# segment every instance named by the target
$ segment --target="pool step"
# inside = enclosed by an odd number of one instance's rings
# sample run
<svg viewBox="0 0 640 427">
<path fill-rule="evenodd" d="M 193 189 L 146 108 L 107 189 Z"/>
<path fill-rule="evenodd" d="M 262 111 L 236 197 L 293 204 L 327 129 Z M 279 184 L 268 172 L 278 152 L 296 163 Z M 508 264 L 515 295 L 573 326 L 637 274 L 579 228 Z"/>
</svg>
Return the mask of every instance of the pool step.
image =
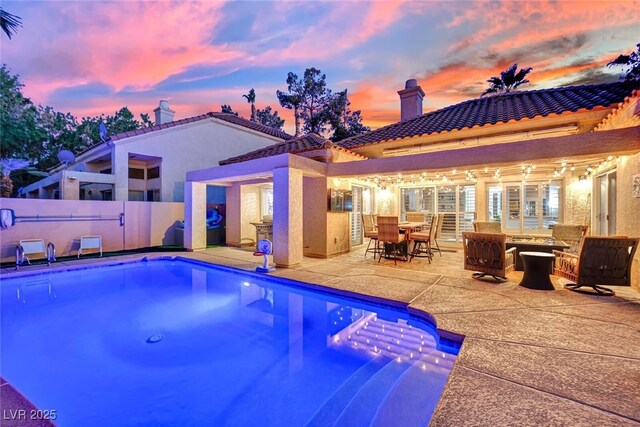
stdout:
<svg viewBox="0 0 640 427">
<path fill-rule="evenodd" d="M 385 367 L 391 360 L 381 357 L 371 360 L 361 367 L 346 380 L 323 404 L 308 421 L 306 426 L 313 427 L 321 427 L 332 425 L 342 412 L 345 406 L 349 401 L 374 374 Z"/>
<path fill-rule="evenodd" d="M 403 373 L 407 369 L 411 366 L 409 363 L 402 363 L 393 358 L 381 369 L 377 372 L 353 394 L 351 399 L 344 407 L 340 415 L 331 422 L 324 425 L 345 426 L 351 427 L 355 426 L 370 425 L 371 420 L 375 418 L 377 410 L 388 394 L 390 389 L 393 385 Z"/>
<path fill-rule="evenodd" d="M 417 362 L 408 368 L 394 384 L 380 405 L 370 425 L 383 427 L 396 425 L 406 427 L 424 425 L 426 417 L 433 413 L 443 391 L 453 360 L 448 363 L 443 363 L 436 365 Z M 429 375 L 429 382 L 424 381 L 425 375 Z"/>
</svg>

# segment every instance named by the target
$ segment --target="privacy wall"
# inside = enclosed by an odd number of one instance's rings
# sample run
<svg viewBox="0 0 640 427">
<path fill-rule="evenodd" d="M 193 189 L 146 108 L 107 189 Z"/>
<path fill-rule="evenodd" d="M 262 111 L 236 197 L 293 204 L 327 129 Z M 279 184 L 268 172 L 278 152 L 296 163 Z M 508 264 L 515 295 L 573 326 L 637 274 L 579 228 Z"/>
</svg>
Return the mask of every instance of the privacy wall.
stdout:
<svg viewBox="0 0 640 427">
<path fill-rule="evenodd" d="M 80 236 L 95 235 L 102 236 L 104 251 L 117 251 L 125 249 L 134 249 L 175 244 L 176 228 L 184 215 L 184 204 L 171 202 L 82 201 L 68 200 L 18 199 L 0 199 L 0 209 L 14 209 L 16 217 L 16 224 L 9 228 L 0 230 L 0 252 L 2 262 L 15 261 L 15 247 L 21 239 L 42 239 L 55 245 L 57 256 L 77 255 Z"/>
</svg>

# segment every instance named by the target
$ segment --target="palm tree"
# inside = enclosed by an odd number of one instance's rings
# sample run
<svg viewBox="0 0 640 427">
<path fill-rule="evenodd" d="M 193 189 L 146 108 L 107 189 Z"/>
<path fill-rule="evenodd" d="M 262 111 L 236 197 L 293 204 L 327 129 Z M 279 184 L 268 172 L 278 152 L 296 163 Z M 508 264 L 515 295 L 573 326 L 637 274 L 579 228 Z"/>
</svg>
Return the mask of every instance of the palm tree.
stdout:
<svg viewBox="0 0 640 427">
<path fill-rule="evenodd" d="M 0 27 L 11 40 L 12 35 L 16 32 L 19 27 L 22 27 L 21 18 L 15 15 L 13 15 L 7 12 L 0 6 Z"/>
<path fill-rule="evenodd" d="M 256 99 L 255 91 L 252 87 L 247 95 L 242 95 L 242 97 L 246 98 L 247 102 L 251 104 L 251 121 L 255 121 L 256 117 L 255 101 Z"/>
<path fill-rule="evenodd" d="M 516 89 L 523 84 L 530 82 L 525 78 L 527 74 L 532 71 L 531 67 L 525 69 L 523 68 L 516 72 L 517 68 L 517 64 L 515 64 L 505 71 L 501 72 L 500 77 L 492 77 L 486 81 L 492 85 L 480 96 L 492 93 L 507 93 Z"/>
<path fill-rule="evenodd" d="M 632 52 L 628 55 L 620 55 L 615 59 L 607 64 L 608 67 L 615 66 L 625 66 L 627 67 L 625 76 L 620 78 L 626 81 L 640 81 L 640 43 L 636 44 L 637 50 L 634 52 Z"/>
</svg>

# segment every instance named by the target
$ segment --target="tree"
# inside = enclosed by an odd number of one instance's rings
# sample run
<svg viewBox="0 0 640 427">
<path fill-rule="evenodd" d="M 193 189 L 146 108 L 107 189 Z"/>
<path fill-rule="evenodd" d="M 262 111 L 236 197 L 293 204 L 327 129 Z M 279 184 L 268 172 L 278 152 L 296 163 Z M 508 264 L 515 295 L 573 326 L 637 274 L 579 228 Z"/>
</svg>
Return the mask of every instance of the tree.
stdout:
<svg viewBox="0 0 640 427">
<path fill-rule="evenodd" d="M 299 79 L 297 75 L 291 72 L 288 75 L 287 81 L 288 87 L 288 93 L 277 91 L 278 98 L 282 106 L 289 109 L 294 109 L 294 116 L 296 119 L 296 135 L 300 134 L 299 119 L 304 121 L 303 129 L 305 133 L 312 133 L 323 134 L 327 123 L 326 108 L 328 103 L 331 98 L 331 92 L 326 86 L 326 76 L 318 69 L 312 67 L 306 69 L 302 79 Z"/>
<path fill-rule="evenodd" d="M 626 66 L 626 72 L 625 76 L 620 78 L 626 81 L 636 82 L 640 82 L 640 42 L 636 46 L 636 51 L 632 52 L 628 55 L 620 55 L 614 60 L 607 64 L 608 67 L 615 66 Z"/>
<path fill-rule="evenodd" d="M 20 27 L 22 27 L 21 18 L 15 15 L 11 14 L 7 12 L 0 6 L 0 27 L 8 37 L 10 40 L 12 36 L 16 31 Z"/>
<path fill-rule="evenodd" d="M 297 75 L 289 71 L 286 82 L 288 86 L 287 88 L 288 92 L 286 93 L 282 91 L 278 90 L 275 92 L 282 107 L 289 109 L 293 109 L 294 113 L 295 129 L 295 136 L 300 136 L 300 108 L 302 101 L 302 81 L 298 79 Z"/>
<path fill-rule="evenodd" d="M 361 110 L 353 111 L 349 108 L 351 104 L 348 98 L 347 90 L 334 94 L 327 108 L 328 121 L 333 131 L 333 134 L 330 139 L 334 142 L 369 131 L 370 128 L 362 124 Z"/>
<path fill-rule="evenodd" d="M 231 106 L 226 104 L 222 104 L 224 105 L 221 105 L 221 112 L 224 113 L 232 114 L 236 116 L 238 116 L 238 113 L 233 111 Z"/>
<path fill-rule="evenodd" d="M 525 79 L 526 75 L 532 71 L 531 67 L 524 69 L 523 67 L 517 72 L 517 64 L 515 64 L 505 71 L 501 72 L 500 77 L 492 77 L 486 81 L 492 85 L 480 96 L 492 93 L 507 93 L 516 89 L 523 84 L 529 83 L 529 80 Z"/>
<path fill-rule="evenodd" d="M 125 106 L 111 115 L 106 116 L 103 114 L 99 116 L 91 117 L 84 117 L 78 127 L 79 136 L 87 147 L 95 144 L 101 141 L 99 131 L 100 123 L 104 122 L 107 129 L 108 135 L 114 135 L 120 133 L 138 129 L 143 125 L 135 119 L 133 113 Z"/>
<path fill-rule="evenodd" d="M 150 119 L 150 115 L 147 113 L 141 113 L 140 115 L 142 128 L 143 127 L 150 127 L 154 125 L 155 123 L 151 120 Z"/>
<path fill-rule="evenodd" d="M 285 120 L 279 117 L 278 111 L 272 111 L 272 107 L 268 106 L 263 110 L 258 109 L 256 113 L 256 121 L 261 124 L 275 129 L 282 130 Z"/>
<path fill-rule="evenodd" d="M 252 87 L 249 92 L 248 94 L 241 96 L 247 99 L 247 102 L 251 104 L 251 121 L 256 121 L 256 111 L 255 104 L 256 96 L 255 91 Z"/>
<path fill-rule="evenodd" d="M 0 159 L 0 197 L 9 197 L 13 196 L 14 184 L 10 174 L 20 170 L 24 170 L 29 173 L 39 176 L 48 176 L 46 173 L 29 168 L 29 161 L 25 159 L 11 158 Z"/>
<path fill-rule="evenodd" d="M 4 63 L 0 68 L 0 142 L 0 158 L 22 158 L 31 159 L 28 148 L 33 142 L 42 139 L 42 135 L 37 128 L 38 116 L 38 110 L 29 98 L 24 97 L 22 90 L 24 84 L 20 82 L 18 75 L 11 75 L 10 71 Z"/>
</svg>

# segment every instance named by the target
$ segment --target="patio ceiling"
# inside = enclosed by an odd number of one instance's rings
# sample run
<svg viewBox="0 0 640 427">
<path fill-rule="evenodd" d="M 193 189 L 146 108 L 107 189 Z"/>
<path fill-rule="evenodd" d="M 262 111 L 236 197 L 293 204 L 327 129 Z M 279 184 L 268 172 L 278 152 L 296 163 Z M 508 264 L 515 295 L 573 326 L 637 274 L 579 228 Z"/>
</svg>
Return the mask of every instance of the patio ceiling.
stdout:
<svg viewBox="0 0 640 427">
<path fill-rule="evenodd" d="M 562 161 L 579 166 L 588 166 L 590 162 L 600 162 L 610 156 L 615 156 L 640 152 L 640 125 L 635 127 L 526 141 L 410 155 L 398 157 L 378 158 L 361 161 L 327 164 L 327 175 L 331 177 L 363 177 L 391 174 L 421 174 L 425 172 L 443 172 L 472 169 L 484 172 L 484 168 L 495 168 L 509 166 L 513 168 L 536 164 L 548 165 L 552 169 L 561 165 Z"/>
</svg>

